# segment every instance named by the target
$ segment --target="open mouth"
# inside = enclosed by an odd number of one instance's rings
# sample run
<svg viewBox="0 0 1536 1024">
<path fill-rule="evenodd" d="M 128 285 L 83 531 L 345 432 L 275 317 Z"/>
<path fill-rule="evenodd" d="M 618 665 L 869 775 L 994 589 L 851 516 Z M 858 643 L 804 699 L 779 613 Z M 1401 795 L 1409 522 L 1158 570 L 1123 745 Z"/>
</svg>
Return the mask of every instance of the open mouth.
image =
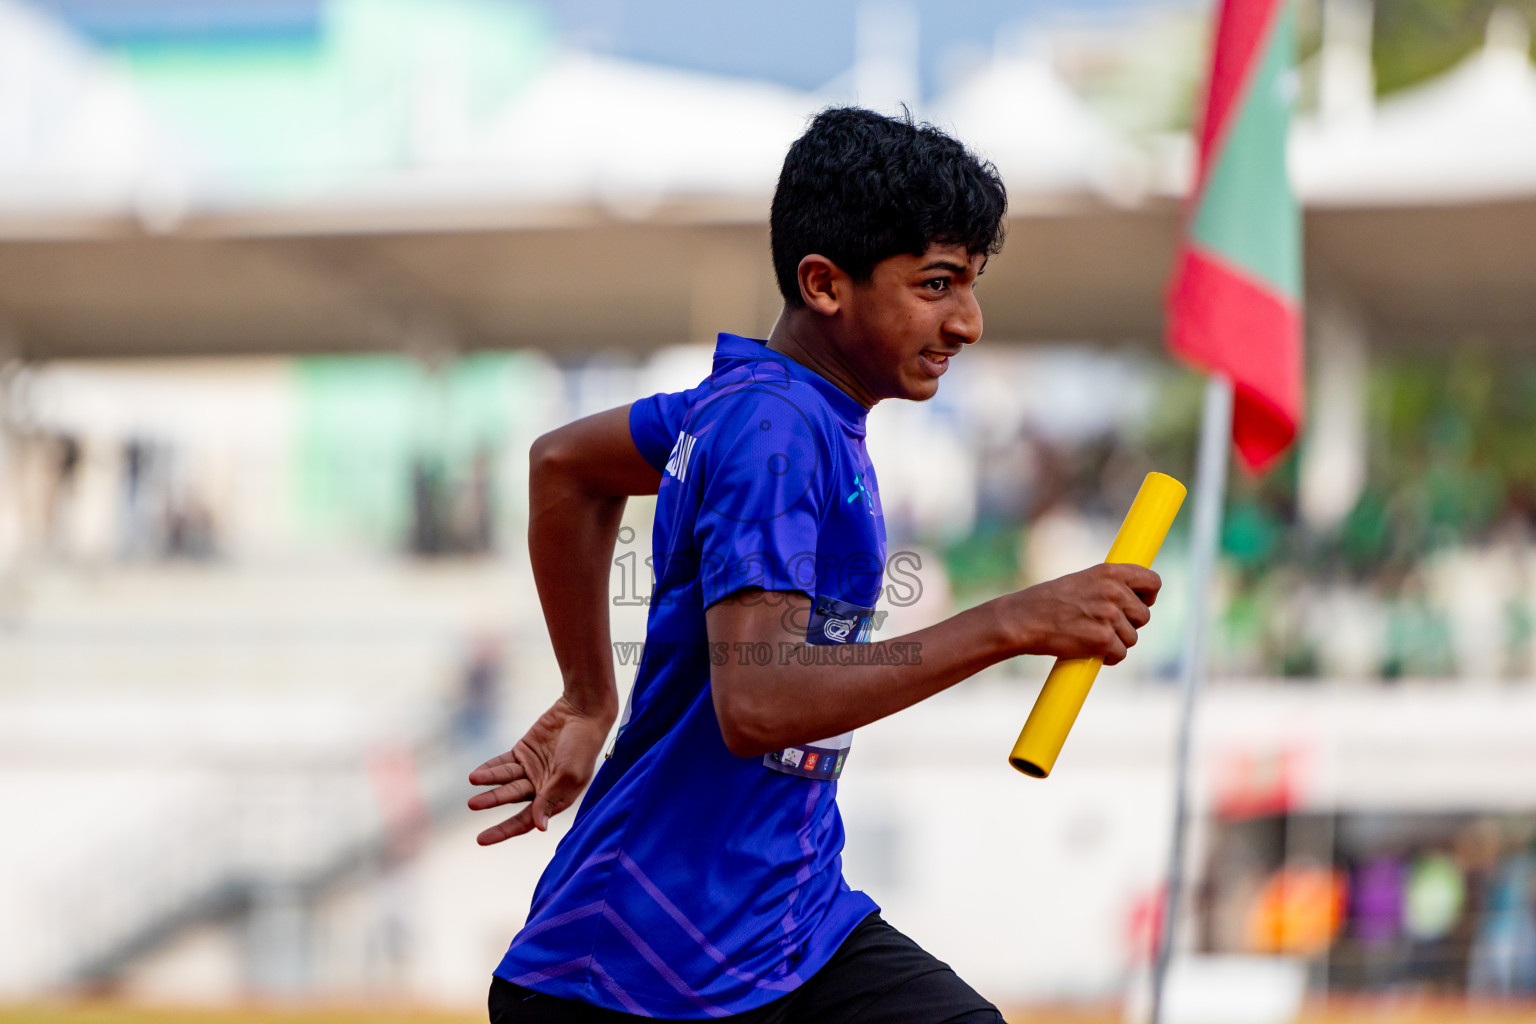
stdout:
<svg viewBox="0 0 1536 1024">
<path fill-rule="evenodd" d="M 934 377 L 942 376 L 948 369 L 950 354 L 941 352 L 926 351 L 919 353 L 919 359 L 924 371 Z"/>
</svg>

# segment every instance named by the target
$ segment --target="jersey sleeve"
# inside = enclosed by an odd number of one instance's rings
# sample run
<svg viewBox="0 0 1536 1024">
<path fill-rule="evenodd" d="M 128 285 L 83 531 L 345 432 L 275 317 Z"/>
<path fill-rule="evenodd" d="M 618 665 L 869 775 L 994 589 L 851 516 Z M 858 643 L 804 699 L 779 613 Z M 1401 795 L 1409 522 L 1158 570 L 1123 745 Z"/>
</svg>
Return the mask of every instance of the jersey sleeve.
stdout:
<svg viewBox="0 0 1536 1024">
<path fill-rule="evenodd" d="M 815 593 L 818 538 L 825 508 L 830 454 L 825 428 L 782 393 L 767 389 L 718 399 L 705 405 L 689 422 L 698 451 L 688 453 L 700 501 L 693 534 L 700 561 L 700 592 L 705 608 L 744 588 L 757 587 L 767 590 Z"/>
<path fill-rule="evenodd" d="M 629 424 L 632 437 L 639 451 L 649 464 L 659 472 L 663 472 L 687 409 L 687 392 L 657 394 L 635 401 L 630 407 Z"/>
</svg>

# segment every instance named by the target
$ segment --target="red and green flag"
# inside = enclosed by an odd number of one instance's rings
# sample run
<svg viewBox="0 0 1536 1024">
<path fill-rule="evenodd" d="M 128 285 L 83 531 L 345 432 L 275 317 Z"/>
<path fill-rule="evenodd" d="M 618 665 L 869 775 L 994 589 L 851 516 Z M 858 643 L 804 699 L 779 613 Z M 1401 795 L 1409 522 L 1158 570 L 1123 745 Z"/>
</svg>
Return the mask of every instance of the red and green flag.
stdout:
<svg viewBox="0 0 1536 1024">
<path fill-rule="evenodd" d="M 1294 81 L 1294 5 L 1286 0 L 1220 0 L 1207 103 L 1199 135 L 1197 176 L 1186 214 L 1184 233 L 1170 294 L 1169 345 L 1175 353 L 1211 372 L 1227 375 L 1234 384 L 1233 440 L 1241 457 L 1251 471 L 1266 469 L 1294 440 L 1302 413 L 1301 230 L 1299 208 L 1288 182 L 1285 152 Z"/>
</svg>

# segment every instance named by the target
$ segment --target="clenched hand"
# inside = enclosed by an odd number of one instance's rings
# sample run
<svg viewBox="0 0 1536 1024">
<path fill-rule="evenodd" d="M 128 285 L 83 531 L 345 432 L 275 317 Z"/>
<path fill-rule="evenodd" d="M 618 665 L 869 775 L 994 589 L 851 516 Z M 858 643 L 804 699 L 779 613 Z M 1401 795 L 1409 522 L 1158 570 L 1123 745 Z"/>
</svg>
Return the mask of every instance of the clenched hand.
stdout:
<svg viewBox="0 0 1536 1024">
<path fill-rule="evenodd" d="M 1122 661 L 1137 640 L 1137 630 L 1151 621 L 1150 607 L 1155 601 L 1162 582 L 1158 574 L 1147 568 L 1130 564 L 1102 564 L 1003 597 L 1006 617 L 1028 636 L 1020 645 L 1029 652 L 1064 658 L 1099 658 L 1108 666 Z"/>
</svg>

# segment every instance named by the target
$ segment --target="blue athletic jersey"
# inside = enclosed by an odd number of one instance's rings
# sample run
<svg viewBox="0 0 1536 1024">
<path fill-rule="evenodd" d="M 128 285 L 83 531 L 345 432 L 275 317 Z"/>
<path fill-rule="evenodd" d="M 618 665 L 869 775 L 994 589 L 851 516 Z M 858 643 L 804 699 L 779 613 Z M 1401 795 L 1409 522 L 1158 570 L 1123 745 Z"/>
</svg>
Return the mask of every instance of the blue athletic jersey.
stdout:
<svg viewBox="0 0 1536 1024">
<path fill-rule="evenodd" d="M 529 916 L 495 973 L 516 985 L 637 1015 L 691 1020 L 746 1012 L 794 990 L 822 966 L 876 903 L 847 886 L 840 867 L 844 833 L 834 797 L 851 738 L 837 737 L 760 757 L 738 758 L 725 747 L 712 702 L 708 670 L 726 658 L 753 658 L 781 665 L 814 653 L 804 646 L 867 641 L 883 580 L 885 537 L 876 481 L 865 450 L 865 409 L 828 380 L 750 339 L 721 334 L 710 376 L 690 391 L 652 396 L 633 404 L 629 424 L 638 449 L 662 474 L 652 538 L 655 576 L 645 650 L 613 752 L 598 773 L 535 892 Z M 705 608 L 748 587 L 804 592 L 814 600 L 811 614 L 778 642 L 727 649 L 707 644 Z"/>
</svg>

